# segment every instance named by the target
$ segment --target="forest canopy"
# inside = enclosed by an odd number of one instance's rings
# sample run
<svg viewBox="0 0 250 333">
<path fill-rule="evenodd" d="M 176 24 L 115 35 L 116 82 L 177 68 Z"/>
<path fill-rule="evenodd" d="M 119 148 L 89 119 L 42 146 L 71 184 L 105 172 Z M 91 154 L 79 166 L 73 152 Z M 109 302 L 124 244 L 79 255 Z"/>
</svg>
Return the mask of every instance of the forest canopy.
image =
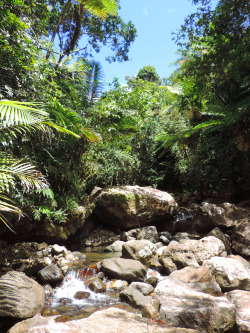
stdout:
<svg viewBox="0 0 250 333">
<path fill-rule="evenodd" d="M 107 61 L 129 61 L 129 48 L 136 40 L 137 32 L 133 22 L 124 22 L 119 15 L 119 0 L 86 0 L 82 1 L 64 0 L 0 0 L 0 89 L 1 139 L 0 206 L 4 223 L 11 227 L 4 217 L 5 213 L 14 212 L 21 214 L 21 209 L 34 220 L 48 219 L 53 223 L 62 223 L 77 211 L 83 198 L 96 186 L 102 187 L 133 184 L 155 187 L 168 191 L 196 191 L 205 195 L 214 193 L 228 195 L 237 200 L 247 197 L 250 191 L 249 163 L 250 157 L 250 109 L 249 2 L 245 0 L 220 0 L 214 10 L 210 0 L 193 0 L 199 5 L 197 11 L 187 17 L 174 38 L 179 48 L 179 57 L 176 69 L 169 78 L 161 78 L 151 64 L 140 69 L 135 77 L 128 77 L 126 86 L 121 86 L 116 78 L 108 91 L 103 91 L 104 75 L 101 64 L 95 60 L 95 54 L 105 45 L 110 51 Z"/>
</svg>

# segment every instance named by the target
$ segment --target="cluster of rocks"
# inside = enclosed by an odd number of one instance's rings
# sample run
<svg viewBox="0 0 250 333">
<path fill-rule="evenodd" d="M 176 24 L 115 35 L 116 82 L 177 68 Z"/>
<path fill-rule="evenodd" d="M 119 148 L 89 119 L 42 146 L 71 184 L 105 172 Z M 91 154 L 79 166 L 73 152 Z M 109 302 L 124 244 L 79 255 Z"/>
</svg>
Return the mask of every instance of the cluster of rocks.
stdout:
<svg viewBox="0 0 250 333">
<path fill-rule="evenodd" d="M 168 193 L 148 188 L 127 186 L 99 191 L 95 195 L 94 214 L 105 224 L 123 231 L 119 239 L 107 247 L 106 251 L 121 253 L 121 257 L 105 259 L 96 265 L 100 273 L 88 281 L 88 287 L 96 292 L 103 292 L 107 288 L 113 288 L 117 290 L 121 299 L 141 311 L 143 317 L 115 308 L 109 308 L 95 313 L 88 318 L 66 323 L 57 322 L 56 317 L 46 318 L 39 315 L 16 324 L 9 332 L 79 332 L 142 332 L 233 332 L 242 333 L 250 331 L 250 267 L 247 260 L 250 256 L 250 227 L 249 222 L 250 210 L 227 203 L 215 203 L 207 201 L 200 204 L 192 202 L 188 207 L 179 208 L 173 197 Z M 20 284 L 20 288 L 28 288 L 30 298 L 35 298 L 34 290 L 39 288 L 35 286 L 22 287 L 29 279 L 24 273 L 33 275 L 42 283 L 55 283 L 61 279 L 72 263 L 79 259 L 84 261 L 84 255 L 68 251 L 65 247 L 56 245 L 50 246 L 46 244 L 28 245 L 33 249 L 20 257 L 13 255 L 11 264 L 7 254 L 16 250 L 0 244 L 3 251 L 2 271 L 13 269 L 20 272 L 9 272 L 0 278 L 0 307 L 3 309 L 0 316 L 9 316 L 15 312 L 15 318 L 26 319 L 41 311 L 44 296 L 41 291 L 40 303 L 35 305 L 35 311 L 19 316 L 20 308 L 27 308 L 25 294 L 23 299 L 17 299 L 17 291 L 12 287 Z M 5 310 L 9 308 L 7 297 L 15 299 L 13 303 L 17 310 L 10 309 L 9 315 Z M 51 277 L 42 274 L 53 267 Z M 154 276 L 147 277 L 148 269 L 153 269 Z M 107 276 L 112 281 L 108 284 L 103 283 Z"/>
<path fill-rule="evenodd" d="M 0 244 L 1 252 L 0 271 L 1 275 L 9 271 L 13 270 L 21 272 L 38 279 L 41 283 L 45 284 L 48 283 L 53 285 L 58 282 L 62 281 L 69 268 L 76 263 L 81 262 L 83 265 L 87 257 L 82 253 L 77 251 L 72 252 L 65 247 L 56 244 L 52 245 L 49 245 L 45 243 L 27 242 L 17 243 L 9 245 L 5 242 L 1 240 Z"/>
</svg>

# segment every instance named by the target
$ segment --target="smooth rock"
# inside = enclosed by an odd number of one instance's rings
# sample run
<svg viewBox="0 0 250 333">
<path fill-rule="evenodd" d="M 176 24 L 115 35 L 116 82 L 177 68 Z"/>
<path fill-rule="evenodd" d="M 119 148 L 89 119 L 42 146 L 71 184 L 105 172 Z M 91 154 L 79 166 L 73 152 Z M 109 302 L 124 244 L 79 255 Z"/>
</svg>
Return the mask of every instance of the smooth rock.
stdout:
<svg viewBox="0 0 250 333">
<path fill-rule="evenodd" d="M 140 261 L 136 260 L 120 258 L 109 258 L 111 259 L 106 259 L 102 260 L 101 264 L 101 268 L 105 274 L 107 274 L 109 278 L 125 280 L 129 282 L 137 281 L 139 282 L 143 282 L 146 275 L 146 268 Z"/>
<path fill-rule="evenodd" d="M 122 250 L 122 246 L 123 246 L 125 242 L 120 240 L 117 240 L 110 245 L 105 248 L 105 252 L 121 252 Z"/>
<path fill-rule="evenodd" d="M 43 324 L 39 321 L 41 317 L 35 317 L 35 320 L 31 319 L 25 321 L 26 329 L 22 329 L 23 322 L 18 323 L 10 329 L 8 333 L 108 333 L 150 333 L 200 333 L 196 330 L 170 327 L 166 327 L 165 325 L 157 325 L 156 323 L 152 323 L 141 317 L 133 313 L 117 308 L 112 307 L 104 310 L 98 311 L 91 315 L 90 317 L 78 320 L 70 321 L 65 323 L 55 322 L 55 317 L 46 318 L 47 323 Z"/>
<path fill-rule="evenodd" d="M 145 296 L 146 296 L 152 293 L 154 289 L 150 284 L 142 282 L 132 282 L 130 285 L 131 288 L 134 288 L 138 290 Z"/>
</svg>

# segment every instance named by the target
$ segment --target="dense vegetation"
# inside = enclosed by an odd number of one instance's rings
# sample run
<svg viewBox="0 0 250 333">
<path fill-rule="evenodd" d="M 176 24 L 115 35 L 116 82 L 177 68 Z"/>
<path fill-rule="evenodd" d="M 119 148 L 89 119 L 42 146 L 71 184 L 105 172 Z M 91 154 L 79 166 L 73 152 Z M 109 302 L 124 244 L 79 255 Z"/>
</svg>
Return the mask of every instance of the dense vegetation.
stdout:
<svg viewBox="0 0 250 333">
<path fill-rule="evenodd" d="M 20 212 L 17 206 L 33 218 L 61 222 L 77 209 L 80 202 L 95 186 L 106 186 L 132 184 L 156 187 L 169 191 L 197 191 L 205 194 L 226 193 L 242 198 L 250 192 L 249 162 L 250 158 L 250 111 L 249 2 L 245 0 L 220 0 L 213 11 L 209 0 L 193 0 L 201 6 L 196 13 L 187 17 L 184 24 L 174 37 L 181 51 L 177 69 L 169 78 L 161 79 L 152 66 L 146 66 L 139 71 L 137 76 L 128 78 L 126 87 L 121 86 L 115 78 L 109 91 L 102 92 L 103 75 L 101 65 L 90 57 L 104 45 L 109 45 L 111 53 L 107 61 L 128 61 L 129 47 L 136 37 L 136 29 L 131 22 L 125 23 L 119 16 L 119 0 L 86 0 L 82 1 L 62 0 L 0 0 L 0 95 L 1 131 L 0 182 L 1 210 Z M 12 101 L 29 102 L 34 104 L 19 104 Z M 31 190 L 24 197 L 24 188 Z M 11 204 L 7 196 L 13 200 Z"/>
</svg>

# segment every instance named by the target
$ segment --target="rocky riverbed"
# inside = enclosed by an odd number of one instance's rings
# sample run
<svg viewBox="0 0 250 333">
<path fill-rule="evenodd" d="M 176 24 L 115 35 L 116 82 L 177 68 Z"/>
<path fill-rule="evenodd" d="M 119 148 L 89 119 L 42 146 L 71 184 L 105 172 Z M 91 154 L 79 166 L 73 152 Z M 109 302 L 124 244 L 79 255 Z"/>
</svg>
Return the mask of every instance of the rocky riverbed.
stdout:
<svg viewBox="0 0 250 333">
<path fill-rule="evenodd" d="M 135 187 L 126 187 L 109 191 L 101 191 L 96 197 L 97 215 L 100 221 L 98 227 L 85 234 L 80 229 L 67 246 L 28 242 L 11 244 L 1 241 L 0 313 L 2 332 L 49 332 L 139 332 L 250 332 L 250 268 L 249 264 L 250 250 L 250 229 L 249 224 L 250 210 L 247 203 L 238 206 L 225 202 L 216 203 L 211 201 L 191 202 L 184 196 L 177 203 L 172 196 L 161 191 Z M 87 254 L 84 246 L 96 244 L 95 234 L 99 245 L 106 245 L 105 254 L 94 251 L 94 260 Z M 110 232 L 114 237 L 109 238 Z"/>
</svg>

